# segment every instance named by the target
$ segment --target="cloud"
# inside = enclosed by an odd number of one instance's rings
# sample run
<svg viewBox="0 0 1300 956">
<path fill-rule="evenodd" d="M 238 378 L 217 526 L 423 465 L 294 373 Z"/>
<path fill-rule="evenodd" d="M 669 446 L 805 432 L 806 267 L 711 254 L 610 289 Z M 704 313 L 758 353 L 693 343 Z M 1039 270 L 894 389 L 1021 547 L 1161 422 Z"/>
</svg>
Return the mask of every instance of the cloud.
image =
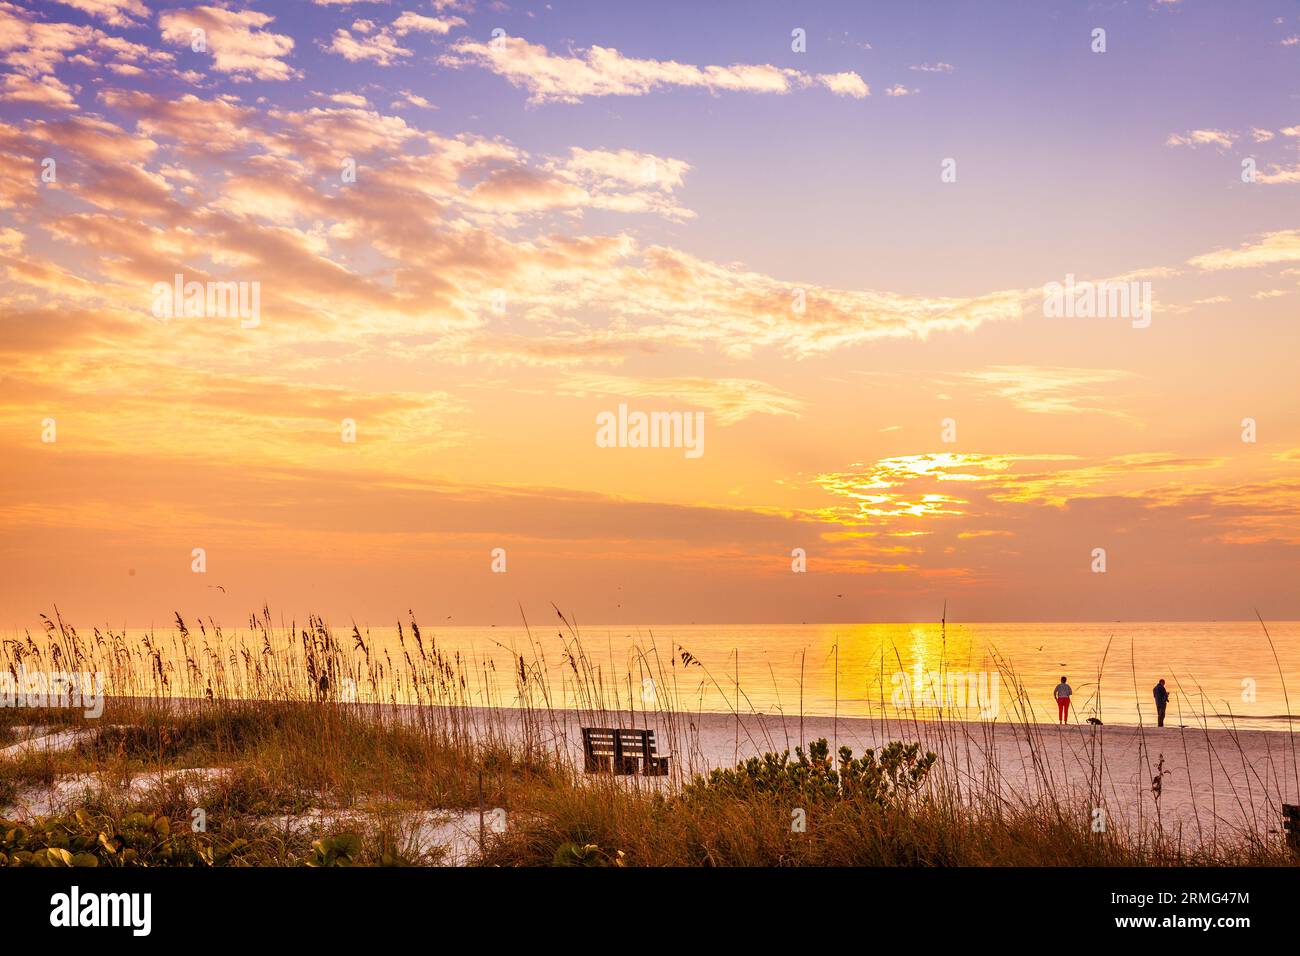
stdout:
<svg viewBox="0 0 1300 956">
<path fill-rule="evenodd" d="M 327 51 L 337 54 L 352 62 L 370 60 L 381 66 L 390 66 L 412 55 L 412 51 L 402 46 L 397 39 L 416 31 L 442 36 L 450 32 L 454 27 L 466 25 L 460 17 L 438 18 L 429 17 L 407 11 L 401 14 L 390 26 L 375 30 L 375 24 L 369 20 L 356 20 L 351 28 L 362 36 L 357 37 L 344 28 L 337 29 L 330 44 L 324 47 Z"/>
<path fill-rule="evenodd" d="M 1300 183 L 1300 163 L 1289 166 L 1282 166 L 1275 164 L 1270 164 L 1266 170 L 1256 172 L 1255 182 L 1270 185 Z"/>
<path fill-rule="evenodd" d="M 140 0 L 57 0 L 65 5 L 72 7 L 114 26 L 124 27 L 137 25 L 139 21 L 147 20 L 150 12 L 147 6 Z"/>
<path fill-rule="evenodd" d="M 228 99 L 204 99 L 189 93 L 174 97 L 157 97 L 140 90 L 106 89 L 99 94 L 99 99 L 108 107 L 135 118 L 138 132 L 145 136 L 172 139 L 181 151 L 200 153 L 225 153 L 256 146 L 266 138 L 260 133 L 257 112 Z"/>
<path fill-rule="evenodd" d="M 590 150 L 573 146 L 568 157 L 550 161 L 547 165 L 548 172 L 564 182 L 580 186 L 582 191 L 574 204 L 629 213 L 636 212 L 651 212 L 679 222 L 695 217 L 694 213 L 680 206 L 669 194 L 683 185 L 685 175 L 691 166 L 683 161 L 632 150 Z"/>
<path fill-rule="evenodd" d="M 1209 472 L 1224 467 L 1225 461 L 1217 458 L 1189 458 L 1155 452 L 1091 460 L 1064 454 L 996 454 L 948 452 L 905 455 L 879 459 L 867 466 L 856 466 L 850 471 L 818 474 L 812 484 L 853 503 L 818 511 L 823 518 L 851 527 L 856 525 L 897 527 L 896 519 L 975 518 L 1012 505 L 1034 504 L 1060 507 L 1087 496 L 1093 488 L 1125 479 L 1143 485 L 1147 505 L 1155 507 L 1183 494 L 1188 472 Z M 1157 482 L 1178 476 L 1180 484 L 1161 488 Z"/>
<path fill-rule="evenodd" d="M 924 339 L 941 332 L 976 329 L 986 323 L 1019 319 L 1038 290 L 1016 290 L 969 298 L 935 298 L 866 290 L 846 290 L 782 280 L 731 264 L 715 263 L 663 245 L 641 246 L 628 235 L 616 237 L 537 241 L 508 251 L 514 268 L 497 279 L 499 287 L 510 290 L 511 310 L 573 324 L 598 315 L 601 328 L 618 331 L 628 349 L 674 347 L 697 351 L 712 347 L 731 357 L 747 357 L 764 350 L 775 350 L 793 357 L 807 357 L 888 338 Z"/>
<path fill-rule="evenodd" d="M 1266 169 L 1256 171 L 1255 182 L 1262 184 L 1293 184 L 1300 183 L 1300 163 L 1285 165 L 1271 162 Z M 1270 131 L 1257 129 L 1253 131 L 1256 142 L 1266 142 L 1272 139 L 1273 135 Z M 1300 137 L 1300 125 L 1284 128 L 1280 130 L 1281 135 L 1290 138 Z"/>
<path fill-rule="evenodd" d="M 541 171 L 523 167 L 511 167 L 497 170 L 475 185 L 467 194 L 468 201 L 477 208 L 510 213 L 577 207 L 584 204 L 588 194 L 577 186 Z"/>
<path fill-rule="evenodd" d="M 743 379 L 681 378 L 651 379 L 604 375 L 593 373 L 569 373 L 558 388 L 564 394 L 583 395 L 593 393 L 629 399 L 651 399 L 669 401 L 708 410 L 722 425 L 734 424 L 756 414 L 799 417 L 805 403 L 782 391 L 759 381 Z M 653 410 L 675 410 L 665 408 L 662 401 Z"/>
<path fill-rule="evenodd" d="M 30 77 L 51 73 L 73 50 L 92 45 L 101 33 L 93 28 L 63 23 L 49 23 L 32 20 L 28 11 L 8 3 L 0 3 L 0 51 L 6 64 Z"/>
<path fill-rule="evenodd" d="M 1250 268 L 1300 261 L 1300 230 L 1284 230 L 1264 234 L 1252 242 L 1244 243 L 1235 249 L 1222 249 L 1200 255 L 1188 260 L 1188 264 L 1202 269 L 1214 271 L 1227 269 Z"/>
<path fill-rule="evenodd" d="M 864 98 L 870 95 L 870 88 L 856 72 L 847 71 L 833 74 L 820 74 L 816 76 L 816 80 L 837 95 L 848 96 L 855 98 Z"/>
<path fill-rule="evenodd" d="M 341 56 L 350 62 L 372 61 L 381 66 L 391 66 L 402 58 L 411 56 L 412 52 L 399 44 L 391 32 L 382 31 L 373 35 L 356 37 L 345 28 L 337 28 L 330 44 L 324 47 L 327 51 Z M 354 22 L 353 29 L 357 29 L 358 25 Z"/>
<path fill-rule="evenodd" d="M 369 102 L 365 97 L 355 93 L 334 93 L 329 96 L 330 101 L 342 106 L 360 109 L 366 109 L 370 106 Z"/>
<path fill-rule="evenodd" d="M 1170 134 L 1166 141 L 1166 146 L 1188 146 L 1213 145 L 1222 150 L 1230 149 L 1238 137 L 1236 133 L 1214 129 L 1198 129 L 1189 131 L 1184 134 Z"/>
<path fill-rule="evenodd" d="M 886 90 L 886 95 L 892 97 L 899 97 L 912 95 L 918 92 L 917 90 L 908 88 L 900 84 L 896 84 Z"/>
<path fill-rule="evenodd" d="M 54 109 L 74 110 L 79 108 L 69 87 L 50 73 L 36 79 L 20 74 L 5 74 L 0 80 L 0 101 L 23 103 Z"/>
<path fill-rule="evenodd" d="M 955 69 L 952 65 L 945 62 L 938 62 L 934 63 L 924 63 L 910 66 L 909 69 L 915 71 L 935 73 L 952 73 Z"/>
<path fill-rule="evenodd" d="M 122 163 L 142 162 L 151 158 L 157 150 L 157 144 L 146 137 L 133 136 L 107 120 L 91 116 L 76 116 L 58 120 L 37 120 L 26 128 L 29 136 L 36 140 L 60 147 L 70 159 L 108 167 Z"/>
<path fill-rule="evenodd" d="M 206 51 L 211 55 L 214 69 L 241 78 L 250 77 L 263 80 L 289 80 L 296 72 L 283 60 L 292 53 L 294 42 L 291 37 L 263 30 L 276 19 L 270 15 L 251 10 L 236 11 L 210 6 L 199 6 L 188 9 L 164 11 L 158 18 L 163 40 L 178 46 L 191 47 L 194 30 L 204 30 Z"/>
<path fill-rule="evenodd" d="M 396 109 L 404 108 L 409 105 L 422 109 L 437 109 L 437 106 L 424 97 L 406 89 L 399 91 L 400 99 L 392 101 L 391 108 Z"/>
<path fill-rule="evenodd" d="M 1111 407 L 1115 396 L 1106 394 L 1100 389 L 1130 377 L 1129 373 L 1119 370 L 1029 366 L 991 366 L 974 372 L 962 373 L 958 377 L 974 385 L 987 388 L 994 394 L 1011 402 L 1018 409 L 1039 414 L 1064 414 L 1097 413 L 1128 419 L 1128 413 Z"/>
<path fill-rule="evenodd" d="M 663 190 L 671 190 L 683 185 L 685 174 L 691 167 L 683 161 L 628 149 L 616 150 L 590 150 L 572 146 L 569 159 L 563 163 L 564 169 L 580 177 L 602 182 L 641 186 Z"/>
<path fill-rule="evenodd" d="M 445 37 L 454 27 L 466 25 L 466 21 L 459 17 L 438 18 L 425 16 L 413 12 L 405 11 L 391 24 L 395 35 L 402 36 L 412 32 L 425 32 Z"/>
<path fill-rule="evenodd" d="M 1300 541 L 1300 482 L 1283 483 L 1299 453 L 1285 420 L 1268 428 L 1258 452 L 1242 450 L 1228 420 L 1223 462 L 1195 455 L 1213 444 L 1107 458 L 1088 453 L 1109 441 L 1136 378 L 1116 369 L 1032 365 L 1033 351 L 982 363 L 1024 338 L 990 326 L 1018 321 L 1042 293 L 981 283 L 978 256 L 959 275 L 899 272 L 902 292 L 850 279 L 844 263 L 779 254 L 793 234 L 738 251 L 726 223 L 683 228 L 724 171 L 694 139 L 656 140 L 643 128 L 600 121 L 512 141 L 481 117 L 458 127 L 447 114 L 384 112 L 389 100 L 429 109 L 429 100 L 368 81 L 345 93 L 329 80 L 231 95 L 228 81 L 299 68 L 290 45 L 210 77 L 197 89 L 173 83 L 175 59 L 193 62 L 184 31 L 173 54 L 105 34 L 106 13 L 85 26 L 45 22 L 0 0 L 1 152 L 14 175 L 0 178 L 0 312 L 5 318 L 0 440 L 16 486 L 4 507 L 4 544 L 16 553 L 103 564 L 102 556 L 171 548 L 195 526 L 238 542 L 221 560 L 263 587 L 266 569 L 345 552 L 374 567 L 378 554 L 426 555 L 443 534 L 480 547 L 485 529 L 546 541 L 542 565 L 574 552 L 577 575 L 629 552 L 691 571 L 719 555 L 780 568 L 791 541 L 815 544 L 819 570 L 892 575 L 915 607 L 937 605 L 924 580 L 989 583 L 1042 600 L 1047 613 L 1065 615 L 1079 557 L 1068 541 L 1124 543 L 1125 587 L 1167 577 L 1181 595 L 1258 590 L 1261 570 L 1294 568 L 1294 552 L 1234 559 L 1224 543 Z M 540 100 L 682 89 L 863 96 L 872 92 L 856 73 L 808 74 L 765 66 L 719 68 L 541 49 L 565 73 Z M 621 400 L 643 408 L 699 408 L 727 428 L 727 440 L 684 485 L 659 461 L 590 452 L 588 405 L 607 409 Z M 217 320 L 156 322 L 148 311 L 150 285 L 179 271 L 192 278 L 261 281 L 263 325 L 250 332 Z M 930 457 L 937 386 L 914 371 L 936 335 L 980 331 L 932 344 L 967 359 L 939 385 L 972 407 L 960 457 Z M 1299 265 L 1293 233 L 1225 235 L 1227 247 L 1192 260 L 1201 269 Z M 365 6 L 372 22 L 339 12 L 353 42 L 450 35 L 388 7 Z M 911 394 L 845 402 L 847 372 L 879 363 L 919 380 Z M 1127 404 L 1161 435 L 1169 415 L 1205 413 L 1172 385 L 1174 399 Z M 749 510 L 608 500 L 590 489 L 749 503 Z M 47 529 L 144 529 L 130 540 L 13 533 L 13 521 Z M 1231 291 L 1247 312 L 1281 308 L 1251 300 L 1250 289 L 1283 291 L 1294 279 L 1284 271 Z M 461 469 L 516 485 L 436 487 L 421 476 Z M 34 420 L 59 418 L 59 454 L 36 446 Z M 42 155 L 59 156 L 59 182 L 43 185 L 33 173 Z M 767 595 L 750 576 L 731 609 Z M 358 420 L 358 445 L 338 442 L 342 417 Z M 665 537 L 691 542 L 680 550 L 627 547 Z M 283 16 L 248 33 L 303 32 Z M 357 159 L 359 179 L 340 183 L 341 156 Z M 527 480 L 571 486 L 550 492 L 518 487 Z M 312 48 L 311 69 L 341 67 Z M 1273 134 L 1289 153 L 1300 127 Z M 693 575 L 713 590 L 728 571 Z M 1181 359 L 1150 372 L 1174 381 Z M 866 245 L 902 240 L 864 231 Z M 1135 428 L 1117 437 L 1138 450 Z"/>
<path fill-rule="evenodd" d="M 137 90 L 104 89 L 99 96 L 105 107 L 135 121 L 129 132 L 105 120 L 32 124 L 16 141 L 57 140 L 72 163 L 94 164 L 70 179 L 70 187 L 101 211 L 48 218 L 47 227 L 85 259 L 105 302 L 120 300 L 123 289 L 183 272 L 215 277 L 233 271 L 261 279 L 274 337 L 319 341 L 324 329 L 353 348 L 376 336 L 402 335 L 408 352 L 461 362 L 569 365 L 585 356 L 602 364 L 670 348 L 717 351 L 739 359 L 767 349 L 803 358 L 883 339 L 915 339 L 1017 319 L 1042 290 L 1007 290 L 966 297 L 905 295 L 878 290 L 837 288 L 753 271 L 622 234 L 559 234 L 548 216 L 562 212 L 574 224 L 589 210 L 658 215 L 680 223 L 694 215 L 677 201 L 691 168 L 685 160 L 623 148 L 572 148 L 565 155 L 532 157 L 502 139 L 428 134 L 396 117 L 351 104 L 301 109 L 247 107 L 233 96 L 160 96 Z M 357 159 L 358 183 L 339 188 L 339 156 Z M 489 306 L 495 289 L 508 293 L 508 316 L 497 319 Z M 177 157 L 221 157 L 216 170 Z"/>
<path fill-rule="evenodd" d="M 593 46 L 572 56 L 554 55 L 543 46 L 517 37 L 500 37 L 486 44 L 465 37 L 440 59 L 440 63 L 455 68 L 478 66 L 502 76 L 515 86 L 528 91 L 532 103 L 559 102 L 576 103 L 587 97 L 644 95 L 663 88 L 695 88 L 718 92 L 784 93 L 818 83 L 838 95 L 860 98 L 869 95 L 869 88 L 855 72 L 813 75 L 770 65 L 697 66 L 678 62 L 626 57 L 616 49 Z"/>
</svg>

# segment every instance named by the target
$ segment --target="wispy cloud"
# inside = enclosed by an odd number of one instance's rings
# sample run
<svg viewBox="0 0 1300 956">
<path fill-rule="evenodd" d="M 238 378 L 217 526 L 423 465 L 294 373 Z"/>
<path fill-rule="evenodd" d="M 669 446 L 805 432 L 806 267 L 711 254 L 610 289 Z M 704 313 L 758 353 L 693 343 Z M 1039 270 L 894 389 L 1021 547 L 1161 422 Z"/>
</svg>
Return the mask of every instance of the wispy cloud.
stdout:
<svg viewBox="0 0 1300 956">
<path fill-rule="evenodd" d="M 1130 373 L 1120 370 L 1030 366 L 994 366 L 956 376 L 1011 402 L 1015 407 L 1025 411 L 1042 414 L 1102 414 L 1120 418 L 1130 418 L 1130 413 L 1116 406 L 1116 396 L 1107 393 L 1106 388 L 1131 377 Z"/>
<path fill-rule="evenodd" d="M 458 26 L 465 26 L 465 21 L 459 17 L 430 17 L 406 11 L 388 26 L 379 27 L 370 19 L 359 19 L 353 22 L 350 28 L 337 28 L 330 42 L 321 46 L 351 62 L 371 61 L 380 66 L 387 67 L 413 55 L 413 51 L 401 44 L 400 39 L 412 33 L 425 33 L 437 36 L 445 36 Z"/>
<path fill-rule="evenodd" d="M 1214 271 L 1227 269 L 1250 268 L 1295 262 L 1300 262 L 1300 230 L 1282 230 L 1264 234 L 1252 242 L 1245 243 L 1234 249 L 1221 249 L 1200 255 L 1188 260 L 1189 264 L 1199 268 Z"/>
<path fill-rule="evenodd" d="M 559 102 L 576 103 L 588 97 L 617 96 L 638 96 L 669 88 L 695 88 L 716 92 L 738 92 L 782 94 L 819 84 L 837 95 L 863 99 L 871 93 L 868 86 L 857 73 L 810 74 L 766 64 L 746 64 L 697 66 L 676 61 L 626 57 L 616 49 L 594 46 L 569 56 L 553 54 L 545 46 L 517 37 L 501 37 L 487 43 L 465 38 L 458 42 L 439 61 L 455 69 L 473 65 L 492 71 L 529 93 L 532 103 Z"/>
<path fill-rule="evenodd" d="M 654 399 L 663 402 L 673 402 L 709 410 L 722 425 L 734 424 L 754 415 L 799 416 L 806 403 L 763 382 L 743 379 L 674 378 L 652 379 L 584 373 L 571 373 L 565 377 L 560 388 L 562 393 L 580 395 L 591 393 L 624 398 Z"/>
<path fill-rule="evenodd" d="M 1204 145 L 1212 145 L 1222 150 L 1230 149 L 1239 137 L 1237 133 L 1215 129 L 1195 129 L 1182 134 L 1170 134 L 1166 140 L 1166 146 L 1187 146 L 1194 147 Z"/>
</svg>

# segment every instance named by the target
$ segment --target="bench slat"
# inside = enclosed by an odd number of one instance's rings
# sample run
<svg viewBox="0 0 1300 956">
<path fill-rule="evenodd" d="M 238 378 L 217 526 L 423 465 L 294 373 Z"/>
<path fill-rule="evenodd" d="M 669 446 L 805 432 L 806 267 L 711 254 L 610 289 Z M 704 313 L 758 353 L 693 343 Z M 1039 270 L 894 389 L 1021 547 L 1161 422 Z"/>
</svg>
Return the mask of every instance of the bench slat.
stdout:
<svg viewBox="0 0 1300 956">
<path fill-rule="evenodd" d="M 658 756 L 654 730 L 645 731 L 597 728 L 582 728 L 584 747 L 590 752 L 597 754 L 611 754 L 617 749 L 627 755 L 640 754 L 651 757 Z"/>
</svg>

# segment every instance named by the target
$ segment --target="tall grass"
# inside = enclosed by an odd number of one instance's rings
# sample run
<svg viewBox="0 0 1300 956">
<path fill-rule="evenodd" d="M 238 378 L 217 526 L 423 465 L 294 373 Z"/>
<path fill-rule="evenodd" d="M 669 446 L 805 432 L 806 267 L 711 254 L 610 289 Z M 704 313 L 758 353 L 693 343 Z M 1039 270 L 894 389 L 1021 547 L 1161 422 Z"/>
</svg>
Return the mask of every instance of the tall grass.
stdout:
<svg viewBox="0 0 1300 956">
<path fill-rule="evenodd" d="M 1007 659 L 995 660 L 1009 698 L 997 723 L 954 719 L 944 708 L 880 707 L 880 738 L 922 742 L 939 760 L 915 801 L 904 807 L 823 806 L 810 813 L 806 831 L 792 830 L 789 800 L 721 793 L 683 801 L 683 786 L 712 767 L 704 725 L 719 718 L 689 707 L 687 688 L 709 683 L 727 703 L 735 754 L 777 752 L 804 744 L 808 714 L 760 716 L 737 678 L 719 677 L 712 668 L 739 669 L 737 661 L 701 662 L 682 647 L 639 646 L 620 672 L 595 661 L 575 624 L 557 609 L 555 639 L 539 640 L 526 620 L 526 647 L 500 645 L 487 657 L 442 647 L 413 620 L 399 625 L 395 650 L 355 625 L 342 640 L 321 620 L 276 625 L 266 607 L 233 635 L 211 620 L 188 623 L 178 615 L 170 632 L 134 638 L 111 629 L 81 634 L 55 611 L 38 634 L 0 644 L 0 670 L 102 672 L 112 701 L 98 722 L 64 709 L 0 712 L 0 730 L 12 744 L 18 723 L 67 727 L 82 732 L 74 748 L 60 753 L 37 748 L 0 762 L 0 803 L 74 773 L 92 773 L 102 784 L 99 810 L 122 811 L 130 806 L 183 815 L 190 803 L 230 820 L 301 813 L 312 807 L 364 810 L 383 822 L 384 843 L 400 844 L 402 815 L 432 809 L 504 808 L 511 824 L 485 841 L 480 861 L 495 864 L 549 863 L 565 845 L 600 847 L 584 859 L 651 865 L 1268 864 L 1294 862 L 1275 831 L 1288 781 L 1296 772 L 1294 738 L 1256 767 L 1241 734 L 1179 733 L 1176 740 L 1185 758 L 1197 747 L 1211 770 L 1208 807 L 1194 804 L 1195 834 L 1170 825 L 1162 808 L 1160 750 L 1154 752 L 1138 727 L 1142 771 L 1129 779 L 1112 775 L 1103 727 L 1071 728 L 1085 757 L 1082 769 L 1066 765 L 1054 726 L 1039 722 L 1031 695 Z M 673 756 L 668 779 L 583 774 L 577 729 L 584 726 L 653 726 L 660 752 Z M 183 768 L 226 769 L 195 788 L 175 782 Z M 123 785 L 139 774 L 152 774 L 153 789 L 125 800 Z M 1251 785 L 1221 790 L 1224 779 L 1244 776 Z M 1023 777 L 1008 778 L 1008 765 L 1024 767 Z M 1017 748 L 1019 761 L 1004 760 L 1006 747 Z"/>
</svg>

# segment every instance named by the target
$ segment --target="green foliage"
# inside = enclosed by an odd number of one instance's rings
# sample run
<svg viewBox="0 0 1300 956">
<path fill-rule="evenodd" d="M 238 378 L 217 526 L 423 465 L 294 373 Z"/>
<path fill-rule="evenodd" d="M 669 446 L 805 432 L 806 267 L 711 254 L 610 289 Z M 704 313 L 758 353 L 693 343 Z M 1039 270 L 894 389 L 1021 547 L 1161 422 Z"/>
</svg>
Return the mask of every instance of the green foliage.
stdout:
<svg viewBox="0 0 1300 956">
<path fill-rule="evenodd" d="M 436 862 L 441 855 L 431 851 L 418 861 L 410 858 L 395 839 L 380 836 L 371 852 L 363 856 L 363 837 L 352 831 L 321 836 L 307 848 L 307 836 L 288 840 L 263 821 L 227 820 L 217 832 L 193 832 L 188 824 L 174 826 L 167 815 L 133 812 L 117 818 L 107 813 L 95 814 L 80 809 L 69 816 L 47 817 L 25 822 L 0 819 L 0 866 L 140 867 L 145 866 L 199 867 L 304 865 L 314 867 L 382 865 L 403 866 L 419 862 Z"/>
<path fill-rule="evenodd" d="M 71 816 L 43 818 L 28 823 L 0 820 L 0 866 L 70 866 L 85 867 L 108 866 L 202 866 L 221 865 L 242 851 L 248 841 L 235 841 L 219 848 L 208 834 L 173 833 L 168 817 L 134 812 L 117 821 L 80 810 Z"/>
<path fill-rule="evenodd" d="M 921 745 L 892 742 L 878 751 L 867 749 L 860 758 L 854 758 L 851 748 L 840 747 L 838 769 L 832 762 L 828 743 L 824 738 L 810 743 L 807 755 L 800 746 L 795 749 L 796 759 L 792 761 L 788 750 L 751 758 L 732 769 L 715 769 L 708 778 L 698 777 L 684 789 L 687 799 L 699 798 L 713 792 L 740 798 L 760 794 L 812 803 L 838 801 L 896 807 L 919 790 L 938 757 L 932 752 L 921 753 Z"/>
<path fill-rule="evenodd" d="M 343 833 L 315 840 L 305 862 L 308 867 L 342 867 L 355 865 L 357 858 L 360 854 L 362 842 L 360 836 L 355 833 Z"/>
<path fill-rule="evenodd" d="M 566 842 L 557 847 L 552 860 L 552 865 L 558 867 L 624 867 L 624 853 L 620 850 L 612 856 L 595 844 L 580 844 L 573 842 Z"/>
<path fill-rule="evenodd" d="M 274 865 L 281 861 L 272 842 L 255 835 L 253 840 L 237 835 L 192 831 L 188 825 L 173 831 L 172 821 L 165 815 L 133 812 L 119 818 L 80 810 L 70 815 L 38 818 L 28 822 L 0 819 L 0 866 L 148 867 L 153 866 L 188 867 Z"/>
</svg>

